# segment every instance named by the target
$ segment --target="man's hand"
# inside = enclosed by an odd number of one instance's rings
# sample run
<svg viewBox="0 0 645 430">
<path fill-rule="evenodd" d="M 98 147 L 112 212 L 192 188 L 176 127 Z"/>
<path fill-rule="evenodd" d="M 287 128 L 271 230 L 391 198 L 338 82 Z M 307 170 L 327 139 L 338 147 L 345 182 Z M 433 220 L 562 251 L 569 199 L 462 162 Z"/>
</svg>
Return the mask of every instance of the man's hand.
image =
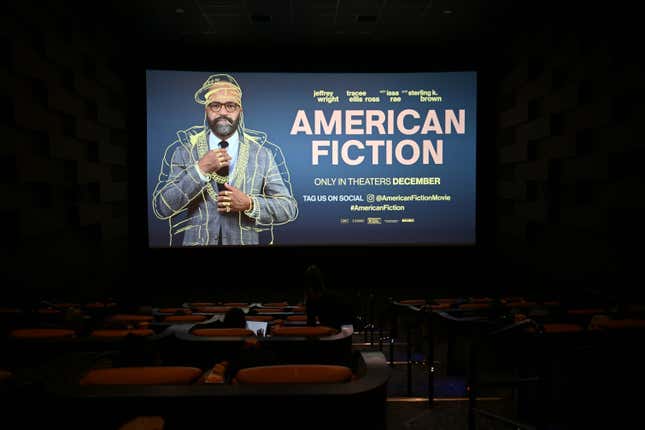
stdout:
<svg viewBox="0 0 645 430">
<path fill-rule="evenodd" d="M 201 171 L 205 174 L 218 171 L 223 167 L 229 166 L 230 162 L 232 158 L 224 147 L 219 149 L 213 150 L 208 151 L 198 162 L 198 166 Z"/>
<path fill-rule="evenodd" d="M 251 208 L 252 202 L 251 198 L 240 190 L 226 182 L 225 186 L 226 190 L 220 191 L 218 194 L 217 200 L 218 212 L 222 213 L 237 212 L 242 212 Z"/>
</svg>

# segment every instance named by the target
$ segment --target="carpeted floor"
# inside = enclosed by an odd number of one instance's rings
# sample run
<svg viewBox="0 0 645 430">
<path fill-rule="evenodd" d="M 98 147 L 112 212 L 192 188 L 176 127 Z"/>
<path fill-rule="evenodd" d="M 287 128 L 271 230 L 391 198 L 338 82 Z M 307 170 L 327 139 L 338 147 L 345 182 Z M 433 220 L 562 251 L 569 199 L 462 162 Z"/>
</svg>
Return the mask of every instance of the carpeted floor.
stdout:
<svg viewBox="0 0 645 430">
<path fill-rule="evenodd" d="M 511 350 L 510 354 L 500 354 L 493 350 L 482 352 L 481 361 L 484 365 L 480 372 L 481 380 L 506 380 L 518 378 L 533 379 L 538 363 L 549 378 L 540 385 L 530 382 L 514 386 L 504 385 L 487 386 L 478 393 L 477 407 L 481 410 L 528 425 L 525 429 L 542 428 L 550 430 L 579 429 L 632 428 L 634 423 L 641 420 L 642 396 L 634 395 L 645 382 L 645 373 L 642 369 L 643 356 L 630 347 L 629 340 L 622 343 L 612 343 L 605 347 L 594 344 L 592 348 L 573 348 L 569 351 L 552 350 L 546 355 L 532 355 L 522 350 Z M 435 349 L 434 376 L 434 403 L 428 406 L 428 366 L 422 354 L 414 351 L 409 376 L 407 362 L 407 345 L 396 342 L 394 346 L 394 363 L 388 384 L 387 430 L 420 429 L 462 430 L 468 428 L 467 372 L 463 357 L 468 357 L 467 348 L 459 345 L 450 345 L 460 352 L 451 357 L 459 361 L 456 366 L 444 361 L 448 355 L 443 351 Z M 476 429 L 517 429 L 513 422 L 494 419 L 484 414 L 476 414 Z M 360 334 L 355 337 L 354 350 L 381 350 L 389 363 L 390 348 L 386 340 L 382 348 L 377 342 L 367 342 Z M 525 363 L 518 368 L 514 363 Z"/>
<path fill-rule="evenodd" d="M 396 343 L 394 349 L 394 363 L 387 389 L 388 397 L 387 406 L 387 430 L 429 429 L 463 430 L 468 428 L 468 404 L 465 374 L 459 375 L 448 375 L 442 363 L 434 362 L 434 400 L 431 407 L 428 401 L 429 368 L 422 354 L 415 351 L 412 356 L 413 364 L 408 368 L 406 345 Z M 512 393 L 509 389 L 488 392 L 479 399 L 479 406 L 483 409 L 502 414 L 513 414 Z M 377 343 L 359 333 L 354 337 L 354 349 L 382 351 L 389 362 L 390 346 L 381 346 Z M 508 425 L 479 417 L 477 421 L 479 429 L 498 428 L 512 428 Z M 441 350 L 437 356 L 441 357 Z"/>
<path fill-rule="evenodd" d="M 425 429 L 467 429 L 467 403 L 459 401 L 445 402 L 439 402 L 430 409 L 426 403 L 416 402 L 409 402 L 389 401 L 386 406 L 387 418 L 387 430 L 394 430 Z"/>
</svg>

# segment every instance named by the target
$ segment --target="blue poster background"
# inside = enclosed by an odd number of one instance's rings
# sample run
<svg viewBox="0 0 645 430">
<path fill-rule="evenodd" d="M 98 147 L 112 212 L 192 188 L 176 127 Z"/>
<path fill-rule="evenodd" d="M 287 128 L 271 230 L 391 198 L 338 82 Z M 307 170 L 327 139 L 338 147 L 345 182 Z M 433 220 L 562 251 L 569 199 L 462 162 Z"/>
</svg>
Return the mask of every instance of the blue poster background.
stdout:
<svg viewBox="0 0 645 430">
<path fill-rule="evenodd" d="M 247 128 L 266 132 L 270 141 L 282 148 L 290 173 L 293 192 L 298 203 L 299 215 L 295 221 L 275 228 L 275 245 L 341 245 L 388 244 L 465 245 L 475 243 L 476 195 L 476 72 L 418 73 L 334 73 L 244 73 L 226 72 L 237 80 L 243 91 L 242 101 Z M 152 193 L 156 184 L 165 149 L 176 139 L 177 131 L 204 124 L 204 107 L 194 101 L 193 96 L 210 75 L 223 72 L 199 72 L 148 70 L 147 75 L 147 174 L 149 243 L 151 247 L 168 247 L 168 222 L 156 218 L 152 210 Z M 422 117 L 417 120 L 406 119 L 406 126 L 422 125 L 426 110 L 435 109 L 443 129 L 444 109 L 465 109 L 465 133 L 403 135 L 396 132 L 391 135 L 322 135 L 290 134 L 298 110 L 305 110 L 312 127 L 314 110 L 323 110 L 329 116 L 333 110 L 394 110 L 395 114 L 409 108 L 418 111 Z M 333 140 L 342 144 L 348 140 L 392 140 L 394 146 L 403 139 L 412 139 L 421 146 L 424 139 L 443 140 L 443 164 L 426 164 L 402 165 L 396 161 L 386 166 L 382 148 L 378 165 L 372 165 L 371 148 L 350 150 L 351 156 L 364 155 L 366 160 L 356 167 L 341 162 L 333 166 L 329 155 L 321 157 L 318 165 L 312 165 L 312 140 Z M 378 178 L 439 177 L 441 185 L 385 186 L 315 185 L 316 178 L 350 178 Z M 367 194 L 377 195 L 450 195 L 450 201 L 366 202 Z M 351 212 L 351 204 L 366 205 L 404 205 L 405 211 Z M 361 195 L 362 202 L 305 201 L 304 196 Z M 419 98 L 401 94 L 402 90 L 432 90 L 442 98 L 440 102 L 421 102 Z M 350 103 L 345 91 L 366 91 L 368 96 L 379 96 L 380 103 Z M 320 103 L 314 95 L 317 90 L 333 91 L 340 99 L 335 103 Z M 402 101 L 393 103 L 381 90 L 400 91 Z M 403 151 L 407 158 L 412 151 Z"/>
</svg>

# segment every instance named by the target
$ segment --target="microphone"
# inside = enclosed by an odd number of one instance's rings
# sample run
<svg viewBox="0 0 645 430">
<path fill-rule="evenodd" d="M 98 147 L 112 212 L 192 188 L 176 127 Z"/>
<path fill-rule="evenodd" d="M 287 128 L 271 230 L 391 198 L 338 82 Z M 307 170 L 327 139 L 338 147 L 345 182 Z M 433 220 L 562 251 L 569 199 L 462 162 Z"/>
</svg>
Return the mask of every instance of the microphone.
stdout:
<svg viewBox="0 0 645 430">
<path fill-rule="evenodd" d="M 218 170 L 217 174 L 221 176 L 228 176 L 229 172 L 229 166 L 224 166 Z M 228 143 L 228 142 L 224 140 L 220 142 L 219 146 L 222 148 L 227 148 L 229 144 Z M 218 183 L 218 190 L 225 190 L 224 184 L 222 184 Z"/>
</svg>

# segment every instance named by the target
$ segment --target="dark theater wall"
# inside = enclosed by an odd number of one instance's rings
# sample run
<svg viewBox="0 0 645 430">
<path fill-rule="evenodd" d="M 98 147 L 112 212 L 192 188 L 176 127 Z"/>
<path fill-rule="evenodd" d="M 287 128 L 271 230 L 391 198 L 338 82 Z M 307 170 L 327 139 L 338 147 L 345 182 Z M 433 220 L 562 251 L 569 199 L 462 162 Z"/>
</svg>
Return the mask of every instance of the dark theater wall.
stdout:
<svg viewBox="0 0 645 430">
<path fill-rule="evenodd" d="M 4 139 L 1 148 L 3 172 L 2 226 L 3 232 L 3 293 L 7 295 L 36 294 L 51 297 L 62 293 L 99 295 L 110 289 L 113 282 L 123 277 L 128 267 L 128 175 L 127 156 L 130 139 L 126 124 L 128 99 L 123 78 L 118 69 L 120 45 L 118 36 L 105 31 L 98 22 L 75 7 L 62 8 L 44 3 L 12 2 L 2 20 L 3 63 L 0 67 L 3 113 L 0 119 Z"/>
<path fill-rule="evenodd" d="M 641 294 L 633 285 L 631 279 L 640 277 L 638 250 L 642 247 L 643 239 L 643 173 L 639 165 L 645 154 L 639 131 L 642 126 L 644 86 L 642 62 L 633 35 L 638 24 L 618 6 L 609 10 L 595 11 L 569 7 L 544 10 L 542 19 L 522 33 L 508 38 L 505 69 L 499 87 L 499 105 L 497 115 L 497 207 L 496 232 L 500 261 L 536 274 L 536 289 L 545 288 L 558 291 L 589 289 L 608 295 Z M 518 278 L 518 290 L 523 282 Z"/>
</svg>

